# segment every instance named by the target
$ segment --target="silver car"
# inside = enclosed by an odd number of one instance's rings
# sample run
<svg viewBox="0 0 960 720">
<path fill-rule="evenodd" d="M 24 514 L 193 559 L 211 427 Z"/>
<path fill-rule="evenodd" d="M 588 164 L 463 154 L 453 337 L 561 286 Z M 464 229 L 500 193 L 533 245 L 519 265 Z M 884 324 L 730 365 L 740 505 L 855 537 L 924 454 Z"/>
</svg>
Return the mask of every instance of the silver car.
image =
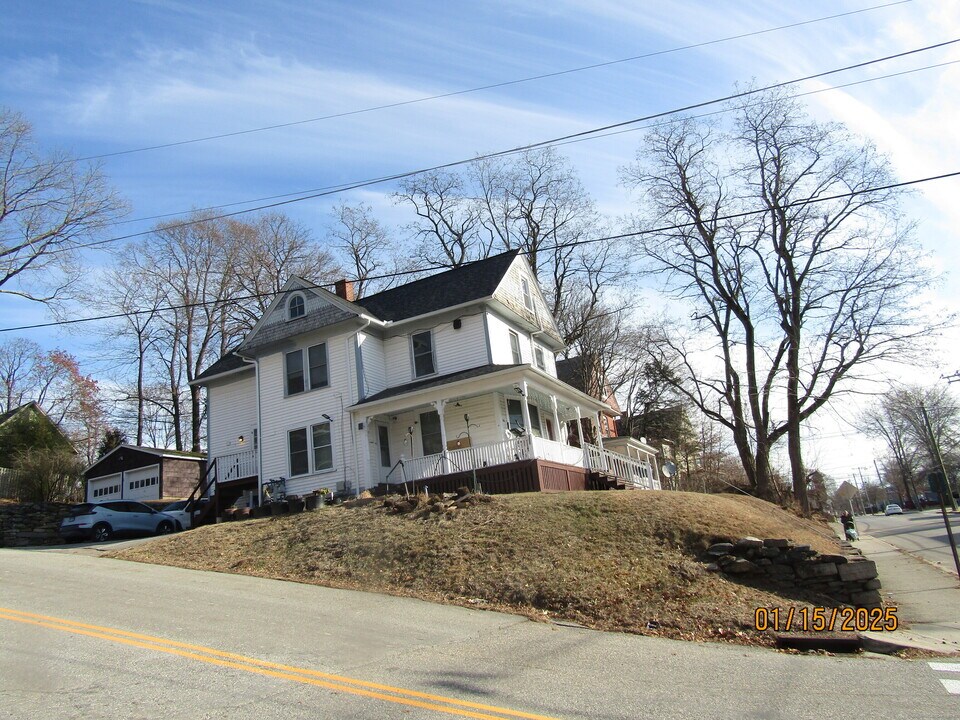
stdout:
<svg viewBox="0 0 960 720">
<path fill-rule="evenodd" d="M 192 503 L 188 500 L 177 501 L 163 508 L 162 512 L 178 520 L 183 529 L 190 529 L 193 525 L 194 516 L 199 513 L 204 505 L 208 502 L 208 498 L 201 498 L 200 500 Z"/>
<path fill-rule="evenodd" d="M 59 531 L 64 540 L 83 539 L 92 539 L 96 541 L 106 541 L 117 535 L 168 534 L 182 528 L 178 520 L 139 502 L 118 500 L 99 503 L 85 503 L 70 508 L 70 514 L 62 520 Z"/>
</svg>

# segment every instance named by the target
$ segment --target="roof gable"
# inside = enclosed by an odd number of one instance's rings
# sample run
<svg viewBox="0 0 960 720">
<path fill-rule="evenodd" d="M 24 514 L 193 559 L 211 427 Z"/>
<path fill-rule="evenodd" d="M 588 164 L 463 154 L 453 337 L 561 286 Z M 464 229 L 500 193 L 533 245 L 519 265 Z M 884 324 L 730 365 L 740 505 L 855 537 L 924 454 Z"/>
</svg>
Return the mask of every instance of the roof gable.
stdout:
<svg viewBox="0 0 960 720">
<path fill-rule="evenodd" d="M 299 277 L 291 277 L 274 299 L 261 318 L 240 345 L 236 348 L 236 352 L 245 355 L 282 340 L 358 317 L 364 313 L 364 308 L 343 299 L 334 294 Z M 303 296 L 305 303 L 305 311 L 302 316 L 291 320 L 287 320 L 287 305 L 291 297 L 297 293 Z"/>
</svg>

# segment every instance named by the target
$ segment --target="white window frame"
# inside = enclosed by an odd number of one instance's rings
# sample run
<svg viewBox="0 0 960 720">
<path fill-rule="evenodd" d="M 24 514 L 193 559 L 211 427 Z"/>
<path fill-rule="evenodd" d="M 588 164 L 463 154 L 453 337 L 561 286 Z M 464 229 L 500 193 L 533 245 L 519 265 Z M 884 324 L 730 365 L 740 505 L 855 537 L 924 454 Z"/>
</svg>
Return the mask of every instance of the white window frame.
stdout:
<svg viewBox="0 0 960 720">
<path fill-rule="evenodd" d="M 410 338 L 410 348 L 412 368 L 414 379 L 418 379 L 432 376 L 438 374 L 438 369 L 436 359 L 436 347 L 434 341 L 433 329 L 428 329 L 411 333 Z M 430 355 L 432 367 L 432 372 L 419 374 L 417 368 L 417 356 L 415 352 L 415 346 L 414 337 L 428 334 L 430 341 Z"/>
<path fill-rule="evenodd" d="M 520 281 L 521 283 L 521 291 L 524 305 L 529 311 L 534 312 L 534 304 L 529 281 L 526 277 L 521 277 Z"/>
<path fill-rule="evenodd" d="M 536 367 L 545 372 L 546 370 L 545 354 L 542 348 L 538 346 L 534 346 L 534 360 Z"/>
<path fill-rule="evenodd" d="M 333 422 L 321 421 L 302 427 L 293 428 L 287 431 L 287 457 L 288 477 L 302 478 L 310 475 L 330 473 L 336 471 L 336 459 L 334 451 Z M 298 432 L 303 432 L 306 437 L 307 469 L 305 473 L 293 474 L 290 441 L 292 434 Z M 317 467 L 316 452 L 320 447 L 330 447 L 330 467 Z M 316 429 L 322 426 L 327 426 L 329 439 L 329 445 L 319 445 L 314 442 Z"/>
<path fill-rule="evenodd" d="M 286 320 L 289 321 L 301 318 L 306 315 L 306 297 L 301 293 L 298 292 L 291 294 L 287 301 L 286 308 Z M 293 314 L 293 304 L 295 299 L 300 299 L 300 312 L 296 315 Z"/>
<path fill-rule="evenodd" d="M 288 397 L 330 387 L 330 362 L 327 342 L 322 342 L 303 348 L 284 353 L 284 368 L 283 379 L 284 395 Z M 310 351 L 322 345 L 326 371 L 326 380 L 324 384 L 312 387 L 313 380 L 310 362 Z M 302 381 L 302 389 L 291 392 L 289 385 L 288 357 L 295 354 L 299 354 L 301 367 Z"/>
<path fill-rule="evenodd" d="M 511 352 L 511 356 L 514 364 L 522 364 L 522 355 L 519 334 L 513 330 L 508 330 L 508 334 Z"/>
</svg>

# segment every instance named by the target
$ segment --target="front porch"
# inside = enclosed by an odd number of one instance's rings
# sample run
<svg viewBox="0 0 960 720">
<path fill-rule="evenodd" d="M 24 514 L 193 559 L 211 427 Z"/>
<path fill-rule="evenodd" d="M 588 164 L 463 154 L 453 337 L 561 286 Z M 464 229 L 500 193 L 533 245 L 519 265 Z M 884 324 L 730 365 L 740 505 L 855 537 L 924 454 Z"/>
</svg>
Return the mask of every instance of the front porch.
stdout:
<svg viewBox="0 0 960 720">
<path fill-rule="evenodd" d="M 587 443 L 581 448 L 533 435 L 515 437 L 508 440 L 447 451 L 409 460 L 401 458 L 389 473 L 384 486 L 406 484 L 409 490 L 418 490 L 426 486 L 436 491 L 449 491 L 460 485 L 471 486 L 476 480 L 485 492 L 520 492 L 528 490 L 556 491 L 569 490 L 602 489 L 608 479 L 630 489 L 661 489 L 651 459 L 637 460 Z"/>
<path fill-rule="evenodd" d="M 395 491 L 406 485 L 408 491 L 425 486 L 438 491 L 450 484 L 473 486 L 475 476 L 485 492 L 513 492 L 525 490 L 558 490 L 612 487 L 660 489 L 654 450 L 632 440 L 635 458 L 605 449 L 599 421 L 603 414 L 612 415 L 610 407 L 529 365 L 514 366 L 490 366 L 470 372 L 468 378 L 449 377 L 385 392 L 351 408 L 357 429 L 361 430 L 360 447 L 367 447 L 364 487 Z M 507 480 L 506 471 L 524 476 L 527 480 Z M 494 491 L 494 485 L 513 488 Z"/>
</svg>

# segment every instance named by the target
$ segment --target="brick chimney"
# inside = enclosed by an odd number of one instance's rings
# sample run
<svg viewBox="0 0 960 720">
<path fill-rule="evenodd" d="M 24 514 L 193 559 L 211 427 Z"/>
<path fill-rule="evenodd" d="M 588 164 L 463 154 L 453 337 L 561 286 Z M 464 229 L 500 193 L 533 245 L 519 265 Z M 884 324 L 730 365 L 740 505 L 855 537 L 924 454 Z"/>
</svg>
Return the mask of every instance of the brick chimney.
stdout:
<svg viewBox="0 0 960 720">
<path fill-rule="evenodd" d="M 356 297 L 355 295 L 353 282 L 345 279 L 340 279 L 335 282 L 335 293 L 340 297 L 350 302 L 354 301 Z"/>
</svg>

